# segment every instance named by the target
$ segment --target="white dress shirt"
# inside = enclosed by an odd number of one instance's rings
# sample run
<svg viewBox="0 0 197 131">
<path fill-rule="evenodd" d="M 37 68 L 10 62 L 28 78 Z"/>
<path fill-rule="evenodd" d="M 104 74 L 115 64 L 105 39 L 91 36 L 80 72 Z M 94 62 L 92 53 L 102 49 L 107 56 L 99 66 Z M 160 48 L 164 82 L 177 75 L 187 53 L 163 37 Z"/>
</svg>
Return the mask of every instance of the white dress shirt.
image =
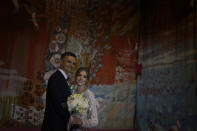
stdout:
<svg viewBox="0 0 197 131">
<path fill-rule="evenodd" d="M 59 67 L 59 70 L 63 75 L 66 80 L 68 79 L 68 77 L 65 72 L 61 69 Z"/>
</svg>

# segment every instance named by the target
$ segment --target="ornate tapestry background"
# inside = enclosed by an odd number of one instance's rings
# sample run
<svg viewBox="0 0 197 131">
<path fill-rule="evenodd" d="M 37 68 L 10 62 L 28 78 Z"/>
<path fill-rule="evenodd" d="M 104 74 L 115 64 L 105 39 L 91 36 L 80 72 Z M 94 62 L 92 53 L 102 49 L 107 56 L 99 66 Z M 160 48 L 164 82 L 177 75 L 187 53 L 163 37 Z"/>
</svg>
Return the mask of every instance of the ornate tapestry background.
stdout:
<svg viewBox="0 0 197 131">
<path fill-rule="evenodd" d="M 123 0 L 116 1 L 104 0 L 61 0 L 57 1 L 51 0 L 40 1 L 36 0 L 20 1 L 15 1 L 3 2 L 2 10 L 8 14 L 4 15 L 5 18 L 2 24 L 3 29 L 0 34 L 5 36 L 1 38 L 2 43 L 1 48 L 1 81 L 5 84 L 1 84 L 1 104 L 0 113 L 1 127 L 39 127 L 42 122 L 45 98 L 45 91 L 47 80 L 52 73 L 58 68 L 60 55 L 65 51 L 71 51 L 77 54 L 77 67 L 83 66 L 87 66 L 91 67 L 91 77 L 90 88 L 96 95 L 96 97 L 102 105 L 99 114 L 99 123 L 98 128 L 133 128 L 133 123 L 135 111 L 136 77 L 137 55 L 138 48 L 137 47 L 139 20 L 140 16 L 138 8 L 139 4 L 137 1 Z M 13 20 L 16 22 L 13 26 Z M 8 31 L 10 29 L 12 33 Z"/>
</svg>

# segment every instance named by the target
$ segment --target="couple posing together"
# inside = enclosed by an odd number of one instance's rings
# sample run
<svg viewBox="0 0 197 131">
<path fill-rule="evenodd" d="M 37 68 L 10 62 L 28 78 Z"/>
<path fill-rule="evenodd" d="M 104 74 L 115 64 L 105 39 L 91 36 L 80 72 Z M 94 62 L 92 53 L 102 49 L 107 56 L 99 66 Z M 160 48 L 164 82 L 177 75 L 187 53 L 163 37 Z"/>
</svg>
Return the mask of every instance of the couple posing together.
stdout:
<svg viewBox="0 0 197 131">
<path fill-rule="evenodd" d="M 87 85 L 89 78 L 89 69 L 85 67 L 80 67 L 77 71 L 75 75 L 75 83 L 77 87 L 74 93 L 81 94 L 88 100 L 89 104 L 88 112 L 85 116 L 77 117 L 72 116 L 70 112 L 68 111 L 68 107 L 67 105 L 65 109 L 62 105 L 68 98 L 72 93 L 67 81 L 69 76 L 73 73 L 72 72 L 76 65 L 76 55 L 70 52 L 67 52 L 61 55 L 61 59 L 60 68 L 49 78 L 46 95 L 46 104 L 43 123 L 42 122 L 42 127 L 41 131 L 60 131 L 81 130 L 85 130 L 89 128 L 97 126 L 98 122 L 96 102 L 94 94 L 89 90 L 88 89 Z M 77 128 L 74 126 L 79 126 Z"/>
</svg>

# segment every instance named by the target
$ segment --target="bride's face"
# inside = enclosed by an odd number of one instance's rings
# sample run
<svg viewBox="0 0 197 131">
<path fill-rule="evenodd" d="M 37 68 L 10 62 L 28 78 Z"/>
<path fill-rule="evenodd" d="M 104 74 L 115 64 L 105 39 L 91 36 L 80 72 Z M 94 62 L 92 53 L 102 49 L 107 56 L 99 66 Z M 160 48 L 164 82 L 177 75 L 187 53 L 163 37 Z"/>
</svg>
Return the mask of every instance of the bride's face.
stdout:
<svg viewBox="0 0 197 131">
<path fill-rule="evenodd" d="M 77 77 L 76 78 L 76 82 L 78 86 L 82 86 L 86 85 L 87 81 L 87 75 L 86 71 L 81 71 Z"/>
</svg>

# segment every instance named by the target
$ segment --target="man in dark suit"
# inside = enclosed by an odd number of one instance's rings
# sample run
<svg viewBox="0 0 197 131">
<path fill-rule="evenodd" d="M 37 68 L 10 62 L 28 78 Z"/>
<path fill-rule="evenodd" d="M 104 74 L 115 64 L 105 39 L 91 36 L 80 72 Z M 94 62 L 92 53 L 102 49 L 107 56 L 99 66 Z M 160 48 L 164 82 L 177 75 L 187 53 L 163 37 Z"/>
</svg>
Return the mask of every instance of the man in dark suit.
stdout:
<svg viewBox="0 0 197 131">
<path fill-rule="evenodd" d="M 62 53 L 60 67 L 49 79 L 47 89 L 46 100 L 46 104 L 44 118 L 41 131 L 67 131 L 67 126 L 69 119 L 70 115 L 68 109 L 69 108 L 63 108 L 62 103 L 66 102 L 68 97 L 71 95 L 71 91 L 68 85 L 67 80 L 68 77 L 72 72 L 76 65 L 76 55 L 70 52 L 67 52 L 63 54 Z"/>
</svg>

